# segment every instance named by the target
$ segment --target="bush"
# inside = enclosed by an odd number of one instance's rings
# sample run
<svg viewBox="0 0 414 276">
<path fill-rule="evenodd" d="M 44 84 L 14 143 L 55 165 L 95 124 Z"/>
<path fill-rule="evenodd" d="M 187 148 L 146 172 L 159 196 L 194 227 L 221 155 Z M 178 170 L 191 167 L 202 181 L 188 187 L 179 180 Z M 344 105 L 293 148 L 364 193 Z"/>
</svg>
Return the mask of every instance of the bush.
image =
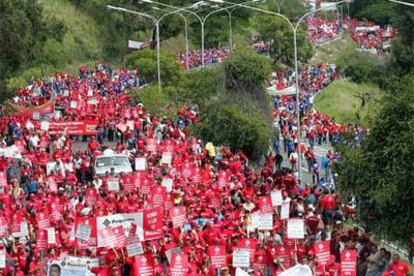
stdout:
<svg viewBox="0 0 414 276">
<path fill-rule="evenodd" d="M 221 105 L 213 105 L 209 107 L 201 123 L 193 127 L 193 132 L 204 139 L 204 141 L 210 141 L 218 145 L 227 145 L 234 151 L 241 151 L 248 155 L 253 160 L 259 160 L 267 151 L 271 135 L 270 130 L 260 114 L 257 112 L 253 111 L 249 113 L 244 112 L 237 104 L 223 104 Z"/>
<path fill-rule="evenodd" d="M 144 106 L 149 113 L 158 117 L 161 116 L 167 116 L 171 118 L 176 117 L 176 110 L 169 99 L 168 95 L 164 92 L 160 92 L 157 85 L 151 85 L 143 89 L 132 92 L 131 93 L 137 96 Z"/>
</svg>

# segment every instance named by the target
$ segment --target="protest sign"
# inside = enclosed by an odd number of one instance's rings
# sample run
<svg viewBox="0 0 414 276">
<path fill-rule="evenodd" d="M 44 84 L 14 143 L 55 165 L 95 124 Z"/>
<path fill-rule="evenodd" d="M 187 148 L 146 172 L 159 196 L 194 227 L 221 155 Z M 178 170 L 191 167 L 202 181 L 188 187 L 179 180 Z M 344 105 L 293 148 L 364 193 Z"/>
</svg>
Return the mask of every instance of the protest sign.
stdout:
<svg viewBox="0 0 414 276">
<path fill-rule="evenodd" d="M 153 209 L 148 209 L 144 210 L 144 240 L 149 240 L 158 239 L 163 237 L 162 224 L 162 214 L 160 210 L 161 209 L 155 208 Z"/>
<path fill-rule="evenodd" d="M 270 213 L 259 213 L 255 215 L 258 217 L 258 222 L 257 229 L 260 230 L 272 230 L 273 228 L 273 215 Z"/>
<path fill-rule="evenodd" d="M 135 170 L 140 171 L 145 171 L 146 169 L 146 159 L 144 158 L 135 158 Z"/>
<path fill-rule="evenodd" d="M 188 267 L 188 258 L 186 254 L 182 253 L 177 253 L 173 252 L 171 256 L 170 265 L 170 275 L 173 276 L 182 276 L 187 275 Z"/>
<path fill-rule="evenodd" d="M 6 266 L 6 254 L 5 250 L 0 250 L 0 268 L 5 268 Z"/>
<path fill-rule="evenodd" d="M 172 155 L 168 153 L 164 153 L 163 155 L 162 153 L 161 164 L 171 164 L 172 160 Z"/>
<path fill-rule="evenodd" d="M 166 188 L 167 193 L 168 192 L 171 192 L 173 188 L 173 179 L 169 177 L 164 177 L 162 180 L 161 185 Z"/>
<path fill-rule="evenodd" d="M 225 246 L 219 245 L 215 246 L 210 246 L 208 250 L 211 261 L 211 264 L 213 268 L 219 269 L 227 267 L 227 259 Z"/>
<path fill-rule="evenodd" d="M 268 213 L 272 214 L 274 210 L 272 204 L 271 197 L 269 196 L 263 196 L 259 198 L 259 208 L 261 213 Z"/>
<path fill-rule="evenodd" d="M 135 270 L 133 275 L 148 276 L 153 276 L 153 269 L 151 265 L 150 265 L 146 256 L 144 255 L 138 255 L 134 257 L 135 259 L 133 268 Z"/>
<path fill-rule="evenodd" d="M 287 230 L 287 235 L 289 239 L 303 239 L 304 237 L 304 220 L 302 219 L 288 219 Z"/>
<path fill-rule="evenodd" d="M 177 228 L 178 227 L 183 227 L 186 222 L 186 218 L 185 207 L 183 206 L 176 206 L 178 207 L 174 207 L 169 210 L 169 214 L 173 224 L 173 227 Z"/>
<path fill-rule="evenodd" d="M 319 264 L 326 265 L 329 260 L 330 254 L 330 245 L 329 241 L 320 241 L 322 242 L 315 243 L 314 246 L 315 255 L 316 255 Z"/>
<path fill-rule="evenodd" d="M 109 177 L 108 180 L 108 190 L 111 191 L 118 191 L 120 190 L 119 179 L 120 178 L 113 177 Z"/>
<path fill-rule="evenodd" d="M 232 266 L 235 267 L 249 267 L 250 265 L 250 254 L 248 250 L 241 249 L 239 248 L 235 248 L 233 252 L 232 259 Z"/>
<path fill-rule="evenodd" d="M 143 231 L 143 211 L 138 213 L 128 213 L 116 214 L 107 216 L 103 216 L 97 217 L 96 221 L 97 225 L 97 231 L 104 229 L 108 227 L 116 227 L 119 225 L 123 225 L 124 231 L 128 233 L 132 223 L 136 225 L 137 229 L 136 233 L 140 239 L 140 240 L 144 240 Z M 102 243 L 100 242 L 98 237 L 98 247 L 103 247 Z"/>
<path fill-rule="evenodd" d="M 47 231 L 47 243 L 50 245 L 55 245 L 56 243 L 56 234 L 55 229 L 54 227 L 50 227 L 46 229 Z"/>
<path fill-rule="evenodd" d="M 283 199 L 282 194 L 280 190 L 275 190 L 270 193 L 271 197 L 272 204 L 274 207 L 277 206 L 281 206 L 283 202 Z"/>
<path fill-rule="evenodd" d="M 46 131 L 50 130 L 49 129 L 49 122 L 47 121 L 41 121 L 41 125 L 40 129 Z"/>
<path fill-rule="evenodd" d="M 132 257 L 134 256 L 143 254 L 144 252 L 141 242 L 137 242 L 139 243 L 133 243 L 126 246 L 128 257 Z"/>
<path fill-rule="evenodd" d="M 288 201 L 282 203 L 280 216 L 282 220 L 285 219 L 289 219 L 290 209 L 290 202 Z"/>
<path fill-rule="evenodd" d="M 356 270 L 357 264 L 357 254 L 356 250 L 348 250 L 346 249 L 341 252 L 341 276 L 356 276 L 357 274 L 357 268 Z"/>
<path fill-rule="evenodd" d="M 76 238 L 77 238 L 83 241 L 88 242 L 91 234 L 92 229 L 89 225 L 81 224 L 77 226 Z"/>
</svg>

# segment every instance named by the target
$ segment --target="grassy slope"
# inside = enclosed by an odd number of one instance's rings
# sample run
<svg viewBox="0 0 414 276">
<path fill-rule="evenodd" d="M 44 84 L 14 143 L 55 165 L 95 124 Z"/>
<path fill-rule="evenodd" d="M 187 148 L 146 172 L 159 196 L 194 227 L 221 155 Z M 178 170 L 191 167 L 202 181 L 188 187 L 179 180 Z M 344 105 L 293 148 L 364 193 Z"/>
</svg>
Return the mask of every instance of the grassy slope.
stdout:
<svg viewBox="0 0 414 276">
<path fill-rule="evenodd" d="M 315 98 L 315 103 L 316 109 L 326 114 L 329 114 L 339 122 L 349 122 L 357 120 L 356 113 L 359 111 L 362 126 L 368 126 L 373 115 L 378 109 L 378 101 L 381 97 L 383 93 L 379 88 L 374 85 L 368 84 L 358 84 L 345 80 L 339 80 L 330 85 L 325 91 Z M 361 109 L 361 100 L 355 96 L 362 92 L 370 92 L 373 96 L 365 107 Z"/>
<path fill-rule="evenodd" d="M 345 49 L 352 48 L 356 48 L 356 45 L 352 40 L 349 34 L 344 34 L 341 38 L 332 42 L 327 43 L 320 46 L 316 46 L 315 49 L 315 53 L 311 60 L 308 62 L 311 64 L 319 63 L 321 62 L 336 63 L 336 60 L 339 55 L 339 53 Z"/>
</svg>

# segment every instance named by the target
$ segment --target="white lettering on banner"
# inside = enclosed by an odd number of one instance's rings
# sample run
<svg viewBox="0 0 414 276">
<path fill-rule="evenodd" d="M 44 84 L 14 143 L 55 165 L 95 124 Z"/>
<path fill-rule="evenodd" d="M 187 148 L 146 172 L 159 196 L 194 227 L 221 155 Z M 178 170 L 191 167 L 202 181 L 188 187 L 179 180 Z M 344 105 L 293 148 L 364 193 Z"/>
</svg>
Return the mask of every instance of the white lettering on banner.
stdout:
<svg viewBox="0 0 414 276">
<path fill-rule="evenodd" d="M 248 250 L 242 250 L 236 249 L 238 250 L 233 251 L 233 267 L 249 267 L 250 265 L 250 255 Z"/>
<path fill-rule="evenodd" d="M 289 219 L 290 207 L 290 203 L 288 200 L 287 202 L 283 202 L 282 204 L 280 216 L 281 216 L 281 219 Z"/>
<path fill-rule="evenodd" d="M 146 169 L 146 159 L 144 158 L 136 158 L 135 161 L 135 168 L 137 171 L 142 170 L 140 171 L 145 171 Z"/>
<path fill-rule="evenodd" d="M 48 244 L 52 244 L 50 245 L 56 244 L 56 237 L 55 228 L 53 227 L 51 227 L 46 229 L 47 231 L 47 240 Z"/>
<path fill-rule="evenodd" d="M 288 220 L 287 229 L 287 234 L 288 238 L 293 239 L 303 239 L 304 237 L 304 220 L 302 219 L 290 219 Z"/>
<path fill-rule="evenodd" d="M 88 242 L 91 234 L 91 227 L 87 225 L 83 224 L 80 224 L 78 227 L 76 235 L 76 239 L 77 238 L 83 241 Z"/>
<path fill-rule="evenodd" d="M 275 190 L 277 191 L 272 191 L 270 195 L 271 195 L 271 199 L 273 207 L 274 206 L 281 206 L 283 202 L 283 199 L 282 194 L 280 190 Z"/>
<path fill-rule="evenodd" d="M 141 243 L 139 241 L 138 243 L 134 243 L 126 246 L 128 256 L 131 257 L 138 255 L 140 255 L 144 253 L 144 251 Z"/>
<path fill-rule="evenodd" d="M 103 229 L 107 227 L 115 227 L 121 225 L 125 228 L 124 229 L 125 233 L 129 233 L 130 227 L 133 222 L 137 227 L 137 234 L 140 240 L 144 240 L 143 223 L 143 211 L 138 213 L 134 213 L 114 214 L 115 215 L 97 217 L 97 230 Z M 98 238 L 98 240 L 98 247 L 102 246 Z"/>
</svg>

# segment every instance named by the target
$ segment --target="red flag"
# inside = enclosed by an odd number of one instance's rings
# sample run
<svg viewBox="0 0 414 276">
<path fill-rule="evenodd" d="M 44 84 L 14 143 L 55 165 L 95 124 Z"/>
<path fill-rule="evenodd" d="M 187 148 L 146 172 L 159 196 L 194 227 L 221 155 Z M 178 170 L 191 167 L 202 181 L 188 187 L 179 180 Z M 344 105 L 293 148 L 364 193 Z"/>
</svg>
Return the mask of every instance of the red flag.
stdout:
<svg viewBox="0 0 414 276">
<path fill-rule="evenodd" d="M 341 253 L 341 276 L 356 276 L 357 274 L 356 269 L 357 257 L 356 250 L 343 250 Z"/>
<path fill-rule="evenodd" d="M 179 207 L 174 207 L 169 210 L 169 214 L 173 224 L 174 228 L 183 226 L 186 222 L 186 218 L 185 207 L 183 206 L 177 206 Z"/>
<path fill-rule="evenodd" d="M 329 260 L 330 256 L 330 245 L 329 241 L 324 241 L 316 243 L 315 242 L 314 248 L 315 254 L 317 258 L 319 263 L 323 265 L 326 265 Z"/>
<path fill-rule="evenodd" d="M 225 246 L 219 245 L 215 246 L 212 246 L 208 248 L 209 255 L 211 259 L 211 264 L 214 268 L 219 269 L 223 268 L 227 266 L 227 259 L 226 250 Z"/>
<path fill-rule="evenodd" d="M 153 209 L 146 209 L 143 214 L 144 216 L 144 221 L 143 225 L 144 233 L 144 238 L 145 240 L 149 240 L 158 239 L 163 237 L 162 224 L 162 214 L 160 210 L 161 209 L 155 208 Z"/>
</svg>

